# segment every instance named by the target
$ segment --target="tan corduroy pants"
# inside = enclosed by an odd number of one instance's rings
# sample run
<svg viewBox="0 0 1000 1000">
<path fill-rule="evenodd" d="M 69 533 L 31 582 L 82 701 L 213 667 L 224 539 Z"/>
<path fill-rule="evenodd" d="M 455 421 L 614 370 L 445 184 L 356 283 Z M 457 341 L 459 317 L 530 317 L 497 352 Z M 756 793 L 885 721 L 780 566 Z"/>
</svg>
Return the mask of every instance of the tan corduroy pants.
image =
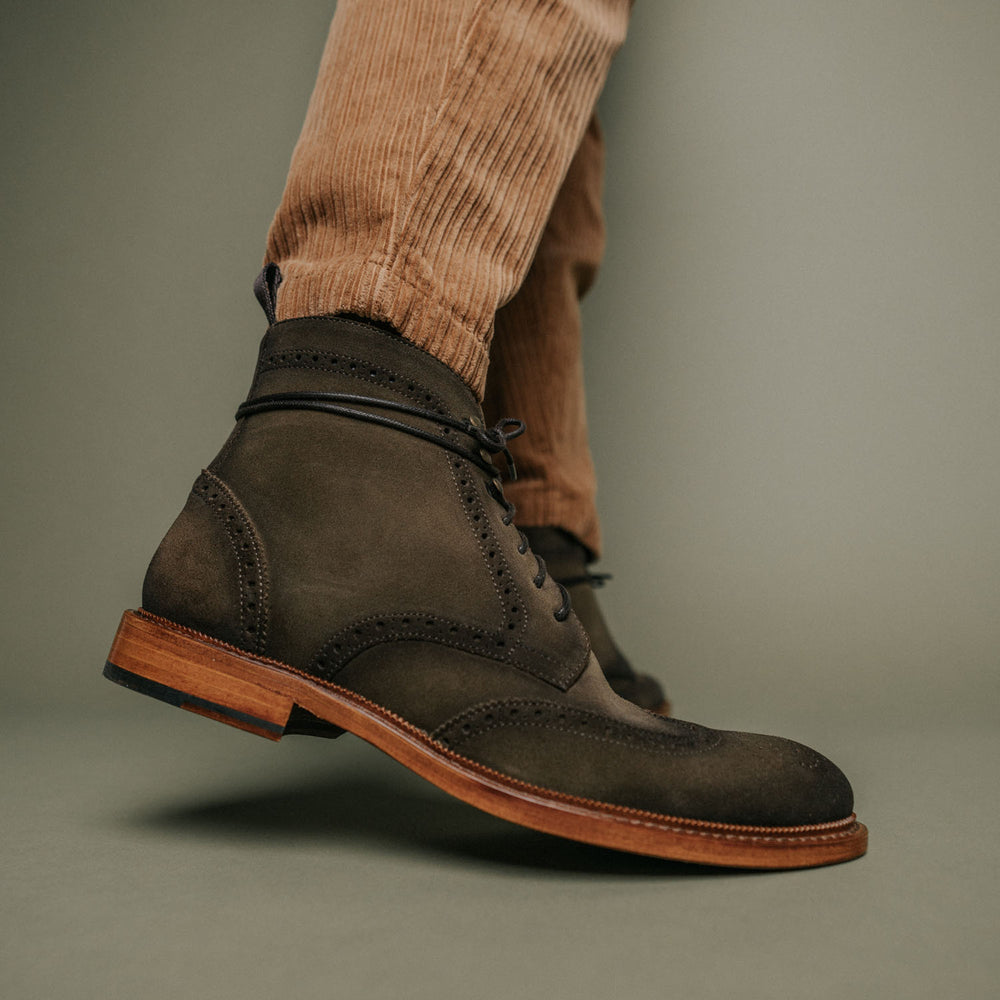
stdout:
<svg viewBox="0 0 1000 1000">
<path fill-rule="evenodd" d="M 584 411 L 578 299 L 592 281 L 604 245 L 600 205 L 602 147 L 592 112 L 613 55 L 624 39 L 631 0 L 339 0 L 281 203 L 268 236 L 267 261 L 279 264 L 284 278 L 277 301 L 278 318 L 348 312 L 387 322 L 454 370 L 484 401 L 489 415 L 525 418 L 529 433 L 515 442 L 520 478 L 507 489 L 523 525 L 555 525 L 571 531 L 597 555 L 600 543 Z"/>
</svg>

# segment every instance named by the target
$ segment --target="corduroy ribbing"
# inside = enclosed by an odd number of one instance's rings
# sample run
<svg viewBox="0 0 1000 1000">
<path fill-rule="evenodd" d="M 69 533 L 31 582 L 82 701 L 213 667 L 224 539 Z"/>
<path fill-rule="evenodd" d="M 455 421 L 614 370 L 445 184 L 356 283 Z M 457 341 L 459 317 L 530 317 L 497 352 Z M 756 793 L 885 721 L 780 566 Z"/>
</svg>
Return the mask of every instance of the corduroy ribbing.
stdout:
<svg viewBox="0 0 1000 1000">
<path fill-rule="evenodd" d="M 400 0 L 390 3 L 340 0 L 283 197 L 269 233 L 267 259 L 280 265 L 284 278 L 278 297 L 278 318 L 348 312 L 384 321 L 452 368 L 481 397 L 485 381 L 494 316 L 523 283 L 553 203 L 586 127 L 612 57 L 624 38 L 629 0 Z"/>
<path fill-rule="evenodd" d="M 497 313 L 484 405 L 488 423 L 512 414 L 524 419 L 529 432 L 511 442 L 519 477 L 505 486 L 505 493 L 517 508 L 517 520 L 520 525 L 560 527 L 576 536 L 596 559 L 600 554 L 601 542 L 596 502 L 596 479 L 588 441 L 582 358 L 582 334 L 579 300 L 592 284 L 604 250 L 604 229 L 602 212 L 603 142 L 596 118 L 587 129 L 558 194 L 527 277 L 512 301 Z"/>
</svg>

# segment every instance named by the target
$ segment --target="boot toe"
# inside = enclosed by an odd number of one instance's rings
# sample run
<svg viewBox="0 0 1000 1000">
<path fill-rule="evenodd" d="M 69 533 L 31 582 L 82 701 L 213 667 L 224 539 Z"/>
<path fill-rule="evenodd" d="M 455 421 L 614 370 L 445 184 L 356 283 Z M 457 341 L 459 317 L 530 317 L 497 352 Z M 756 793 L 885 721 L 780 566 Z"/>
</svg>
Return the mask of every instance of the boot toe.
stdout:
<svg viewBox="0 0 1000 1000">
<path fill-rule="evenodd" d="M 644 713 L 643 726 L 611 720 L 604 714 L 521 700 L 480 706 L 451 720 L 434 734 L 450 749 L 515 778 L 560 793 L 689 820 L 760 827 L 798 827 L 844 820 L 853 812 L 853 793 L 845 776 L 831 761 L 802 744 L 776 737 L 716 730 Z"/>
<path fill-rule="evenodd" d="M 764 826 L 796 826 L 826 823 L 844 819 L 852 814 L 854 800 L 851 785 L 841 770 L 826 757 L 806 746 L 783 738 L 736 732 L 722 732 L 720 742 L 702 763 L 702 782 L 693 796 L 700 801 L 691 804 L 696 810 L 713 814 L 701 817 L 722 822 Z"/>
</svg>

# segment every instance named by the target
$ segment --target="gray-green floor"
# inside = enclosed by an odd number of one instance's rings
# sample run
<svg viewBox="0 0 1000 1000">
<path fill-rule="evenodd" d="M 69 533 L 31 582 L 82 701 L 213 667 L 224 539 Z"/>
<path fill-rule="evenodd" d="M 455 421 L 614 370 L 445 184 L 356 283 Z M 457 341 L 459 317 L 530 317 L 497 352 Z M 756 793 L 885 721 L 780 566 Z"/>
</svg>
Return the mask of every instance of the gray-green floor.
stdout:
<svg viewBox="0 0 1000 1000">
<path fill-rule="evenodd" d="M 450 799 L 351 736 L 334 742 L 292 737 L 276 745 L 109 686 L 107 698 L 119 715 L 25 717 L 4 727 L 4 994 L 14 998 L 238 998 L 269 995 L 387 998 L 817 997 L 988 998 L 997 988 L 997 733 L 962 729 L 851 733 L 837 756 L 858 787 L 858 809 L 871 831 L 870 853 L 859 861 L 823 869 L 761 875 L 667 863 L 569 843 L 511 826 Z"/>
<path fill-rule="evenodd" d="M 617 578 L 600 596 L 630 658 L 663 678 L 682 718 L 791 736 L 829 754 L 851 777 L 872 842 L 867 858 L 831 869 L 747 875 L 635 859 L 533 835 L 450 801 L 355 740 L 268 743 L 111 686 L 98 677 L 121 608 L 136 605 L 146 564 L 200 469 L 219 448 L 248 385 L 264 320 L 250 293 L 305 109 L 333 3 L 252 0 L 6 4 L 0 43 L 2 359 L 0 366 L 0 740 L 0 998 L 15 1000 L 302 998 L 836 998 L 991 1000 L 1000 994 L 997 852 L 1000 673 L 1000 392 L 1000 131 L 1000 4 L 987 0 L 832 3 L 827 0 L 674 0 L 640 3 L 600 104 L 607 140 L 608 255 L 584 307 L 584 356 L 607 569 Z"/>
</svg>

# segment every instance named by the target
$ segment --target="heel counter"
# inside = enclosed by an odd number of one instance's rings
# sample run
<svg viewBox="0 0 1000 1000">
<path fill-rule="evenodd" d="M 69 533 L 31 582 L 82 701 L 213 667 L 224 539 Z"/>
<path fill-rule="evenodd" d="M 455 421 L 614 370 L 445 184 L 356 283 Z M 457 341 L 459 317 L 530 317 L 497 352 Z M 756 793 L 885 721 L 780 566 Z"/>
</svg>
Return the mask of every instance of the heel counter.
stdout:
<svg viewBox="0 0 1000 1000">
<path fill-rule="evenodd" d="M 142 601 L 144 610 L 255 653 L 263 653 L 266 649 L 268 616 L 268 576 L 263 544 L 251 518 L 230 488 L 212 472 L 204 471 L 197 479 L 185 505 L 153 556 L 144 580 Z"/>
</svg>

